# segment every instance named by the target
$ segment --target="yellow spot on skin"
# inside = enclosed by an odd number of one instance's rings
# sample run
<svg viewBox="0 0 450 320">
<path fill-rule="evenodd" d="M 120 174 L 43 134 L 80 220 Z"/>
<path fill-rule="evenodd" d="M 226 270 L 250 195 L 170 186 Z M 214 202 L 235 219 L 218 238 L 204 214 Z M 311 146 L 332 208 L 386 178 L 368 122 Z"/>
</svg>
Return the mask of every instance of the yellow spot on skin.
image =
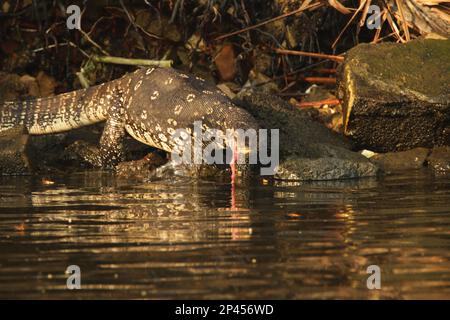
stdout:
<svg viewBox="0 0 450 320">
<path fill-rule="evenodd" d="M 173 78 L 169 77 L 165 82 L 165 85 L 168 85 L 172 83 L 173 82 Z"/>
<path fill-rule="evenodd" d="M 166 142 L 168 140 L 166 136 L 162 133 L 158 134 L 158 137 L 161 141 Z"/>
<path fill-rule="evenodd" d="M 159 92 L 155 90 L 152 95 L 151 98 L 151 100 L 154 100 L 158 98 L 159 96 Z"/>
<path fill-rule="evenodd" d="M 142 82 L 142 80 L 139 80 L 135 86 L 134 89 L 135 91 L 141 86 Z"/>
<path fill-rule="evenodd" d="M 151 73 L 156 69 L 154 68 L 149 68 L 148 70 L 147 68 L 146 75 L 152 74 Z"/>
<path fill-rule="evenodd" d="M 144 136 L 145 140 L 151 145 L 154 145 L 155 143 L 150 134 L 149 133 L 145 133 Z"/>
<path fill-rule="evenodd" d="M 170 152 L 171 150 L 171 148 L 164 142 L 162 142 L 160 143 L 163 150 Z"/>
<path fill-rule="evenodd" d="M 183 108 L 181 105 L 176 105 L 174 111 L 175 114 L 178 115 L 180 114 Z"/>
<path fill-rule="evenodd" d="M 128 101 L 127 108 L 129 108 L 133 100 L 133 98 L 131 95 Z"/>
<path fill-rule="evenodd" d="M 166 121 L 171 125 L 176 126 L 177 125 L 177 121 L 173 119 L 170 118 Z"/>
<path fill-rule="evenodd" d="M 187 98 L 185 99 L 189 102 L 192 102 L 194 100 L 195 96 L 195 94 L 188 94 Z"/>
</svg>

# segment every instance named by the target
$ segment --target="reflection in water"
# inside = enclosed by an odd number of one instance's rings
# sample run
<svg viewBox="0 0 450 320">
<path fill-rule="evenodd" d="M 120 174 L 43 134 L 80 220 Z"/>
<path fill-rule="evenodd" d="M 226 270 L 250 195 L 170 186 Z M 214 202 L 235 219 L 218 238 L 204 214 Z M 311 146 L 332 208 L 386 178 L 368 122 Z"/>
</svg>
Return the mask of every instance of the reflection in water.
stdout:
<svg viewBox="0 0 450 320">
<path fill-rule="evenodd" d="M 436 179 L 422 172 L 407 176 L 387 177 L 378 181 L 374 179 L 318 183 L 277 183 L 274 187 L 256 184 L 249 187 L 238 187 L 232 192 L 230 185 L 178 180 L 136 185 L 119 180 L 109 173 L 87 171 L 67 177 L 53 177 L 54 185 L 44 185 L 36 178 L 0 178 L 0 297 L 33 298 L 351 298 L 450 298 L 449 224 L 450 220 L 450 182 L 444 179 Z M 83 290 L 67 291 L 65 269 L 72 264 L 80 265 Z M 369 291 L 366 286 L 366 268 L 374 263 L 382 269 L 382 290 Z"/>
</svg>

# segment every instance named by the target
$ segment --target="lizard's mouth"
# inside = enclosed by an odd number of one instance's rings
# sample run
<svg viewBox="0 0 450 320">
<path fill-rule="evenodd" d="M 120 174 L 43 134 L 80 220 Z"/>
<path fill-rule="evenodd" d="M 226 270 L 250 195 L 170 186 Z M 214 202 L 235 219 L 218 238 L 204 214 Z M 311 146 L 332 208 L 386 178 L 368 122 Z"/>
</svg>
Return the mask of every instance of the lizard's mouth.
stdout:
<svg viewBox="0 0 450 320">
<path fill-rule="evenodd" d="M 252 151 L 252 149 L 247 146 L 239 146 L 236 142 L 231 146 L 232 150 L 231 155 L 232 153 L 231 161 L 230 159 L 229 165 L 231 173 L 231 183 L 234 184 L 236 183 L 238 179 L 244 179 L 249 178 L 252 174 L 252 166 L 249 161 L 249 156 Z M 244 161 L 239 161 L 241 156 L 244 158 Z"/>
<path fill-rule="evenodd" d="M 232 158 L 230 163 L 231 173 L 231 184 L 234 185 L 235 183 L 236 176 L 237 172 L 236 164 L 238 159 L 238 147 L 236 141 L 234 141 L 232 148 Z"/>
</svg>

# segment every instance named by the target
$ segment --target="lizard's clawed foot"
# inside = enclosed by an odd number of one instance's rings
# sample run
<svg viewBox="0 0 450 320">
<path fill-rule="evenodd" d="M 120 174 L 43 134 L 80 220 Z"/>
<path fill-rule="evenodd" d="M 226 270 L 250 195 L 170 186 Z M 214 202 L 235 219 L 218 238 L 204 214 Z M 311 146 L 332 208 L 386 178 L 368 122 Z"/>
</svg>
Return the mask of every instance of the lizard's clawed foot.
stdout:
<svg viewBox="0 0 450 320">
<path fill-rule="evenodd" d="M 80 140 L 76 141 L 65 149 L 66 159 L 73 161 L 79 161 L 83 166 L 87 167 L 100 168 L 111 169 L 116 166 L 118 161 L 115 161 L 115 159 L 109 159 L 103 155 L 101 153 L 99 148 L 85 141 Z"/>
</svg>

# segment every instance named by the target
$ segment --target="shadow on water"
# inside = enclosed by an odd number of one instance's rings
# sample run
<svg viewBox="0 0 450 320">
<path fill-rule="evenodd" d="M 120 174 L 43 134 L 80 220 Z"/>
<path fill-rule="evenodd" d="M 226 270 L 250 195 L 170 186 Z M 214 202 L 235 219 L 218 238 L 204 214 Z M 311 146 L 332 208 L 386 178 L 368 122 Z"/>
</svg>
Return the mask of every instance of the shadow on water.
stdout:
<svg viewBox="0 0 450 320">
<path fill-rule="evenodd" d="M 107 173 L 89 171 L 65 177 L 52 177 L 54 185 L 43 185 L 38 178 L 0 178 L 0 298 L 11 298 L 289 298 L 450 298 L 450 181 L 433 177 L 422 171 L 402 176 L 335 182 L 311 183 L 279 183 L 273 186 L 259 185 L 237 188 L 232 195 L 230 185 L 187 181 L 162 181 L 146 184 L 133 184 L 122 181 Z M 66 290 L 66 267 L 75 264 L 81 268 L 82 290 Z M 382 290 L 368 290 L 366 267 L 374 264 L 380 266 Z"/>
</svg>

